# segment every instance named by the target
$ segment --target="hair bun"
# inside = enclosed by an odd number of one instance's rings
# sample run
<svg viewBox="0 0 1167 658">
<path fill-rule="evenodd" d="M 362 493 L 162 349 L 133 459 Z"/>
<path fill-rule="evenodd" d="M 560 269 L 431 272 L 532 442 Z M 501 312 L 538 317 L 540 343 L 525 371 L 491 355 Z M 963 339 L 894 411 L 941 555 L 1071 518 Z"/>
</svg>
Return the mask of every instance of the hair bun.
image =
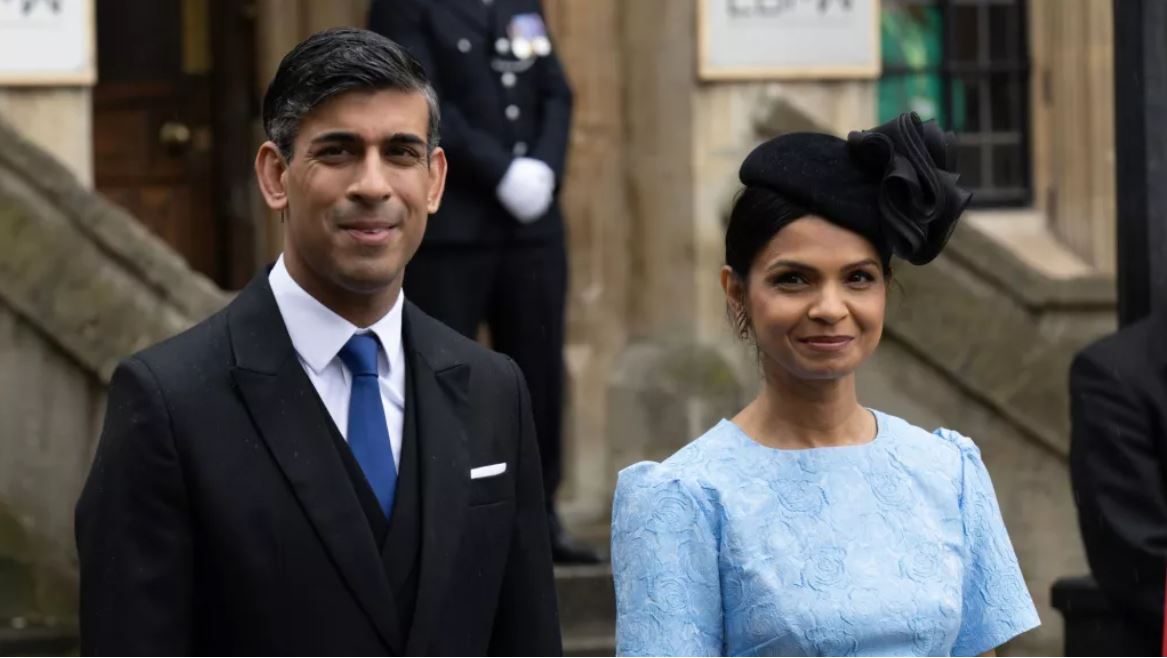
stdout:
<svg viewBox="0 0 1167 658">
<path fill-rule="evenodd" d="M 972 199 L 972 192 L 958 185 L 959 176 L 956 172 L 955 137 L 951 132 L 942 131 L 934 121 L 922 122 L 916 113 L 906 113 L 872 130 L 854 131 L 849 134 L 847 144 L 852 158 L 861 166 L 880 178 L 878 201 L 885 236 L 897 256 L 916 265 L 923 265 L 934 259 L 945 246 L 962 212 Z"/>
</svg>

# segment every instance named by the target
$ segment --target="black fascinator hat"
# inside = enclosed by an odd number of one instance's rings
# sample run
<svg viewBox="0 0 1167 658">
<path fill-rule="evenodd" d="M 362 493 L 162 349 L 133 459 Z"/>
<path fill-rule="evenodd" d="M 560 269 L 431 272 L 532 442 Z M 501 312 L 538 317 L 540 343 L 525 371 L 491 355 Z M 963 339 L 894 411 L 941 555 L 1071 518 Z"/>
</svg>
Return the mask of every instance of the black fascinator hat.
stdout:
<svg viewBox="0 0 1167 658">
<path fill-rule="evenodd" d="M 755 148 L 742 164 L 739 175 L 744 186 L 767 189 L 812 213 L 868 238 L 884 255 L 889 252 L 915 265 L 927 264 L 942 251 L 972 195 L 957 182 L 954 134 L 942 131 L 934 121 L 923 122 L 915 113 L 905 113 L 874 129 L 851 132 L 846 140 L 820 133 L 791 133 L 776 137 Z"/>
</svg>

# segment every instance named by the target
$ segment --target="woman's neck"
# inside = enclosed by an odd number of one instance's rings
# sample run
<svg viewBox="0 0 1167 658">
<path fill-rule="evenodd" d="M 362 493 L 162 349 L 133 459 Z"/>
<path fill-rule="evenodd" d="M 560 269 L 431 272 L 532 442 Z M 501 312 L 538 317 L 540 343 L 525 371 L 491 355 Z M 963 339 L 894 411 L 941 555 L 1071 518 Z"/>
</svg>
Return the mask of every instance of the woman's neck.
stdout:
<svg viewBox="0 0 1167 658">
<path fill-rule="evenodd" d="M 784 449 L 800 449 L 863 444 L 872 441 L 877 429 L 875 419 L 857 400 L 854 373 L 832 380 L 811 380 L 799 379 L 778 367 L 779 372 L 768 372 L 759 395 L 732 420 L 747 434 L 763 445 Z"/>
</svg>

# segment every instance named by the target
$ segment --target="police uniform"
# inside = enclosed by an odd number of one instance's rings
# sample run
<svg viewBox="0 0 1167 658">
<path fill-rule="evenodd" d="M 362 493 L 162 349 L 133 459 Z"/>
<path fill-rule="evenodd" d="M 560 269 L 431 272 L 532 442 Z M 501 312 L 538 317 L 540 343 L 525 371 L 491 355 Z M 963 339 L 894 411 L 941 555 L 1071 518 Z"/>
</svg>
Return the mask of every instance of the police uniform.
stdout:
<svg viewBox="0 0 1167 658">
<path fill-rule="evenodd" d="M 406 269 L 405 296 L 426 311 L 470 338 L 476 336 L 480 322 L 487 322 L 494 348 L 512 357 L 525 374 L 530 390 L 543 467 L 544 484 L 553 523 L 553 500 L 561 475 L 561 422 L 564 372 L 563 355 L 567 270 L 563 219 L 556 199 L 537 221 L 521 223 L 502 206 L 495 192 L 515 158 L 533 158 L 547 164 L 555 175 L 556 187 L 562 182 L 569 136 L 572 95 L 542 18 L 539 0 L 373 0 L 369 27 L 406 47 L 425 66 L 439 95 L 441 114 L 441 141 L 450 165 L 441 210 L 430 218 L 421 249 Z"/>
</svg>

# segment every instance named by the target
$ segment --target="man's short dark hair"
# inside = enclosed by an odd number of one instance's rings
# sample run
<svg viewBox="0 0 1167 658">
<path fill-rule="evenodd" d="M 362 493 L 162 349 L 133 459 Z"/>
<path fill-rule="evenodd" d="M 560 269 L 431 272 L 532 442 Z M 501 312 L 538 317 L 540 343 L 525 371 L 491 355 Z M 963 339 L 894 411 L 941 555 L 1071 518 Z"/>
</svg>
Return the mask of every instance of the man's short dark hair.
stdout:
<svg viewBox="0 0 1167 658">
<path fill-rule="evenodd" d="M 438 145 L 440 117 L 436 93 L 425 70 L 418 61 L 396 42 L 374 32 L 352 28 L 334 28 L 315 33 L 293 48 L 283 59 L 266 92 L 263 103 L 263 125 L 268 138 L 275 143 L 286 160 L 291 161 L 294 142 L 303 117 L 330 98 L 353 90 L 376 91 L 386 89 L 422 93 L 427 101 L 429 116 L 426 139 L 430 152 Z"/>
</svg>

